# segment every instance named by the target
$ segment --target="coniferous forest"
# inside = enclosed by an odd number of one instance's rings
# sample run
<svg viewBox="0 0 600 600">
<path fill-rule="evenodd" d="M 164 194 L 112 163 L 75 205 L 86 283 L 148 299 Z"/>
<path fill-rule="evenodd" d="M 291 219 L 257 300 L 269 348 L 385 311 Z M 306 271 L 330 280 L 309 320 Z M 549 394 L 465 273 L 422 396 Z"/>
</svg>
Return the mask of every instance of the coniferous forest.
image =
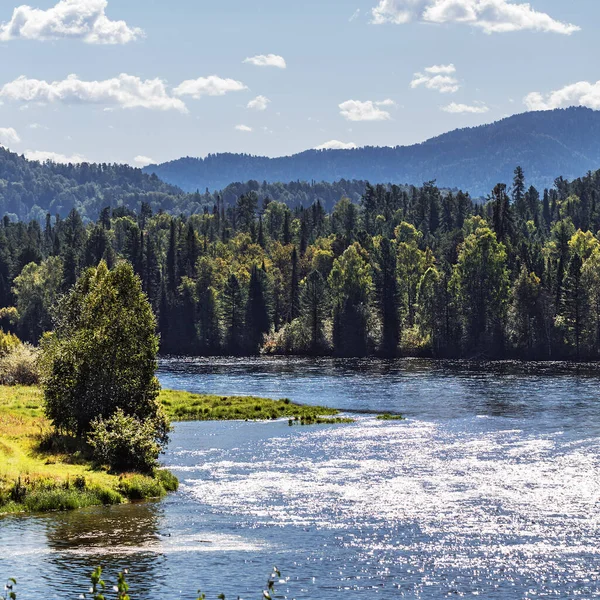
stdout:
<svg viewBox="0 0 600 600">
<path fill-rule="evenodd" d="M 35 344 L 53 325 L 53 309 L 58 298 L 71 288 L 83 270 L 105 260 L 109 267 L 123 259 L 131 262 L 157 315 L 163 354 L 208 355 L 251 355 L 266 353 L 363 357 L 367 355 L 544 359 L 594 359 L 600 356 L 600 223 L 600 171 L 569 183 L 559 177 L 551 190 L 538 190 L 528 185 L 526 175 L 519 166 L 510 185 L 497 184 L 485 203 L 474 203 L 467 193 L 439 190 L 433 181 L 417 187 L 369 185 L 357 203 L 342 197 L 329 212 L 320 203 L 292 208 L 249 190 L 231 204 L 220 200 L 191 216 L 173 216 L 154 209 L 143 200 L 137 213 L 126 207 L 102 209 L 96 222 L 86 222 L 75 208 L 64 218 L 48 214 L 44 222 L 16 222 L 5 216 L 0 229 L 0 298 L 4 328 Z"/>
</svg>

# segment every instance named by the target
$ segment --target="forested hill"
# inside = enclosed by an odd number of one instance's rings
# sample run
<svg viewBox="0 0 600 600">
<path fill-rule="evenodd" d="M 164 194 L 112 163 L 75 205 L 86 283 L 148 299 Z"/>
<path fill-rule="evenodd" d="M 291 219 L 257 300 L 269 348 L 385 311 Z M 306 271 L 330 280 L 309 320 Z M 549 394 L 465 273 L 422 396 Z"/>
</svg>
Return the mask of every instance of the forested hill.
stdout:
<svg viewBox="0 0 600 600">
<path fill-rule="evenodd" d="M 171 210 L 175 211 L 185 205 L 186 196 L 179 188 L 165 183 L 153 175 L 144 174 L 141 170 L 126 165 L 110 164 L 58 164 L 50 162 L 42 163 L 29 160 L 0 146 L 0 213 L 14 219 L 27 220 L 31 219 L 44 220 L 47 213 L 65 216 L 75 207 L 82 216 L 95 220 L 103 207 L 125 206 L 130 209 L 138 209 L 143 201 L 155 209 Z"/>
<path fill-rule="evenodd" d="M 126 211 L 140 211 L 143 203 L 155 212 L 161 211 L 169 213 L 190 215 L 213 210 L 214 205 L 222 202 L 225 207 L 235 205 L 240 196 L 255 192 L 260 202 L 267 199 L 283 203 L 292 208 L 299 206 L 309 207 L 318 201 L 326 210 L 330 210 L 344 196 L 357 203 L 365 192 L 367 182 L 342 180 L 334 183 L 298 182 L 269 184 L 250 181 L 243 183 L 233 183 L 214 193 L 185 193 L 179 188 L 163 182 L 155 175 L 150 175 L 128 165 L 108 164 L 56 164 L 51 162 L 41 163 L 29 160 L 0 147 L 0 217 L 6 215 L 12 220 L 28 221 L 33 220 L 43 222 L 48 214 L 65 217 L 75 208 L 84 220 L 96 221 L 104 207 L 115 209 L 121 207 Z"/>
<path fill-rule="evenodd" d="M 569 180 L 600 168 L 600 112 L 581 107 L 530 113 L 512 116 L 492 124 L 453 131 L 414 146 L 382 147 L 367 147 L 354 150 L 312 150 L 288 157 L 270 158 L 238 154 L 222 154 L 210 155 L 204 159 L 184 158 L 172 162 L 146 167 L 145 173 L 155 173 L 162 179 L 187 191 L 222 189 L 232 182 L 253 180 L 270 182 L 307 181 L 367 180 L 373 183 L 389 183 L 419 185 L 435 179 L 440 187 L 468 190 L 473 197 L 488 195 L 497 182 L 510 182 L 515 165 L 520 164 L 528 174 L 530 183 L 539 189 L 550 188 L 558 172 Z"/>
</svg>

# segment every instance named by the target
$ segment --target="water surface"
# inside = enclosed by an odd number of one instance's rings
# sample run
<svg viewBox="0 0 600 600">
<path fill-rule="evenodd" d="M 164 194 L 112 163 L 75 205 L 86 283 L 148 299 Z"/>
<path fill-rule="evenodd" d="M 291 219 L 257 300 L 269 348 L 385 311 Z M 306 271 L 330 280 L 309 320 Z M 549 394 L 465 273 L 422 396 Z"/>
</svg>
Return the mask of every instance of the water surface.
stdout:
<svg viewBox="0 0 600 600">
<path fill-rule="evenodd" d="M 590 598 L 600 594 L 600 462 L 600 381 L 594 372 L 567 365 L 478 366 L 420 361 L 321 361 L 270 359 L 236 360 L 168 360 L 161 363 L 160 378 L 164 387 L 222 394 L 255 394 L 372 413 L 401 412 L 409 419 L 404 422 L 379 422 L 372 414 L 358 415 L 354 426 L 290 427 L 285 423 L 178 423 L 165 462 L 183 482 L 180 491 L 163 502 L 30 517 L 13 517 L 0 521 L 4 551 L 0 558 L 0 574 L 24 579 L 20 597 L 76 598 L 85 588 L 84 575 L 96 564 L 105 565 L 108 578 L 119 568 L 130 568 L 133 596 L 146 599 L 161 594 L 193 598 L 199 586 L 214 596 L 222 590 L 230 597 L 257 598 L 273 563 L 282 570 L 284 579 L 278 588 L 283 597 L 332 599 L 481 597 L 511 600 L 523 598 Z"/>
</svg>

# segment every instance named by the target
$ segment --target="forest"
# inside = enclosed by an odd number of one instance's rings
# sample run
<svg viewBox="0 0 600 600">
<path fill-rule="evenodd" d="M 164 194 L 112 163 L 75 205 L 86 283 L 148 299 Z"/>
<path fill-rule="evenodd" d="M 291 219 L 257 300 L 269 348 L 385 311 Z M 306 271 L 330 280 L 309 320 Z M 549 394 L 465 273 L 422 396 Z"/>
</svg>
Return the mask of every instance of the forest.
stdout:
<svg viewBox="0 0 600 600">
<path fill-rule="evenodd" d="M 41 163 L 29 160 L 0 146 L 0 215 L 6 215 L 12 220 L 35 220 L 44 221 L 48 213 L 65 217 L 75 208 L 85 222 L 96 221 L 104 208 L 125 208 L 137 211 L 143 202 L 155 212 L 159 211 L 189 215 L 203 212 L 206 205 L 211 209 L 217 201 L 233 207 L 240 195 L 255 191 L 261 201 L 267 198 L 284 203 L 293 208 L 300 205 L 308 207 L 319 200 L 328 212 L 342 196 L 358 202 L 366 189 L 366 181 L 354 181 L 341 180 L 333 183 L 293 181 L 289 183 L 270 183 L 251 180 L 245 182 L 229 183 L 222 190 L 186 193 L 177 187 L 164 183 L 155 175 L 144 174 L 140 169 L 118 164 L 59 164 L 51 162 Z"/>
<path fill-rule="evenodd" d="M 232 206 L 218 199 L 212 207 L 190 216 L 155 213 L 145 201 L 136 213 L 125 207 L 101 209 L 98 221 L 86 223 L 74 208 L 65 218 L 48 214 L 44 221 L 16 222 L 5 216 L 0 226 L 0 302 L 3 328 L 34 344 L 54 326 L 54 307 L 85 269 L 105 260 L 109 268 L 121 260 L 131 262 L 156 313 L 162 354 L 209 355 L 255 355 L 261 353 L 347 356 L 424 356 L 477 358 L 594 359 L 600 357 L 600 242 L 595 234 L 600 228 L 600 171 L 570 182 L 558 177 L 553 188 L 540 191 L 529 185 L 521 167 L 516 168 L 512 185 L 497 184 L 484 204 L 474 202 L 466 193 L 442 191 L 432 181 L 418 187 L 368 186 L 357 204 L 342 197 L 329 212 L 320 203 L 292 208 L 250 192 L 240 195 Z"/>
<path fill-rule="evenodd" d="M 272 158 L 242 154 L 210 154 L 204 158 L 187 157 L 162 164 L 146 167 L 144 171 L 190 192 L 207 188 L 212 191 L 224 188 L 233 181 L 311 181 L 368 180 L 372 182 L 421 185 L 425 181 L 436 179 L 440 187 L 467 189 L 473 197 L 485 197 L 499 181 L 510 181 L 515 165 L 519 164 L 527 171 L 530 184 L 541 190 L 552 185 L 557 174 L 573 179 L 588 171 L 597 169 L 600 162 L 600 112 L 581 107 L 547 111 L 529 112 L 512 116 L 490 124 L 454 130 L 414 145 L 387 147 L 368 147 L 340 150 L 309 150 L 290 156 Z"/>
</svg>

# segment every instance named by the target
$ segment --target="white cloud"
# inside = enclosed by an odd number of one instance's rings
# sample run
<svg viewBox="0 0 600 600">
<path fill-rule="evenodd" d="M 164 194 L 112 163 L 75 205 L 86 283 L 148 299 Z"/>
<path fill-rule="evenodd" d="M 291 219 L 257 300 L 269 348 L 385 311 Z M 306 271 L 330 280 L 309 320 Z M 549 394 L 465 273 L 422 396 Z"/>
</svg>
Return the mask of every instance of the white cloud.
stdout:
<svg viewBox="0 0 600 600">
<path fill-rule="evenodd" d="M 600 110 L 600 81 L 593 83 L 582 81 L 564 87 L 545 95 L 538 92 L 532 92 L 525 97 L 524 102 L 528 110 L 549 110 L 572 106 L 584 106 L 596 110 Z"/>
<path fill-rule="evenodd" d="M 197 79 L 184 81 L 179 86 L 174 89 L 174 94 L 179 97 L 184 96 L 190 96 L 195 99 L 199 99 L 205 96 L 222 96 L 230 92 L 234 92 L 246 90 L 248 88 L 242 82 L 231 79 L 224 79 L 214 75 L 207 77 L 201 77 Z"/>
<path fill-rule="evenodd" d="M 357 149 L 357 144 L 350 142 L 351 143 L 346 143 L 336 140 L 332 140 L 320 145 L 315 148 L 317 150 L 340 150 Z"/>
<path fill-rule="evenodd" d="M 57 163 L 74 163 L 72 164 L 87 162 L 85 157 L 77 154 L 69 156 L 59 153 L 48 151 L 42 151 L 26 150 L 24 154 L 29 160 L 41 162 L 51 161 Z"/>
<path fill-rule="evenodd" d="M 156 161 L 152 158 L 151 158 L 147 156 L 139 155 L 134 158 L 134 162 L 137 166 L 142 167 L 144 167 L 152 164 L 156 164 Z"/>
<path fill-rule="evenodd" d="M 235 128 L 237 131 L 244 132 L 248 133 L 253 131 L 254 130 L 250 127 L 242 124 L 240 125 L 236 125 Z"/>
<path fill-rule="evenodd" d="M 358 19 L 361 13 L 361 9 L 356 9 L 355 11 L 349 19 L 349 22 L 352 22 Z"/>
<path fill-rule="evenodd" d="M 569 35 L 580 30 L 578 26 L 556 20 L 545 13 L 534 10 L 529 3 L 518 3 L 507 0 L 380 0 L 378 5 L 372 10 L 372 23 L 377 24 L 389 23 L 402 24 L 415 20 L 427 23 L 454 23 L 465 24 L 482 29 L 486 34 L 520 31 L 525 30 L 547 32 Z"/>
<path fill-rule="evenodd" d="M 348 100 L 339 105 L 341 115 L 346 119 L 350 121 L 379 121 L 388 120 L 392 117 L 389 112 L 381 109 L 380 106 L 391 106 L 392 100 L 386 100 L 382 102 Z"/>
<path fill-rule="evenodd" d="M 436 65 L 426 68 L 424 73 L 415 73 L 410 85 L 414 89 L 422 85 L 429 89 L 436 90 L 442 93 L 454 93 L 458 91 L 460 87 L 458 80 L 454 75 L 457 70 L 452 63 L 448 65 Z"/>
<path fill-rule="evenodd" d="M 20 137 L 14 128 L 0 128 L 0 147 L 9 146 L 13 144 L 17 144 L 21 141 Z"/>
<path fill-rule="evenodd" d="M 171 97 L 168 93 L 164 82 L 159 79 L 145 80 L 126 74 L 122 74 L 115 78 L 101 81 L 84 81 L 72 74 L 64 80 L 51 82 L 27 78 L 22 76 L 11 82 L 4 85 L 0 90 L 0 97 L 7 100 L 37 103 L 50 103 L 81 104 L 86 103 L 113 106 L 124 108 L 142 108 L 158 110 L 177 110 L 181 112 L 187 112 L 186 106 L 181 100 Z"/>
<path fill-rule="evenodd" d="M 48 127 L 45 126 L 38 123 L 31 123 L 29 126 L 30 129 L 35 130 L 39 130 L 43 129 L 44 130 L 48 130 Z"/>
<path fill-rule="evenodd" d="M 273 54 L 266 55 L 259 55 L 252 57 L 247 57 L 243 62 L 257 66 L 264 67 L 276 67 L 282 69 L 286 69 L 287 65 L 285 59 L 281 56 Z"/>
<path fill-rule="evenodd" d="M 18 6 L 14 10 L 10 21 L 0 25 L 0 41 L 7 41 L 15 39 L 22 39 L 43 41 L 63 38 L 80 40 L 92 44 L 124 44 L 135 40 L 143 35 L 143 31 L 139 28 L 129 27 L 125 21 L 112 21 L 106 15 L 107 0 L 60 0 L 56 5 L 46 10 L 32 8 L 27 5 Z"/>
<path fill-rule="evenodd" d="M 247 108 L 259 111 L 264 111 L 267 109 L 268 105 L 271 101 L 266 96 L 259 95 L 247 104 Z"/>
<path fill-rule="evenodd" d="M 454 64 L 443 65 L 434 65 L 425 69 L 426 72 L 435 75 L 440 74 L 444 74 L 448 75 L 456 73 L 456 68 Z"/>
<path fill-rule="evenodd" d="M 490 111 L 488 106 L 484 104 L 480 103 L 473 105 L 462 104 L 456 103 L 452 103 L 444 107 L 443 106 L 441 110 L 448 113 L 459 114 L 463 114 L 467 113 L 474 114 L 484 114 Z"/>
</svg>

